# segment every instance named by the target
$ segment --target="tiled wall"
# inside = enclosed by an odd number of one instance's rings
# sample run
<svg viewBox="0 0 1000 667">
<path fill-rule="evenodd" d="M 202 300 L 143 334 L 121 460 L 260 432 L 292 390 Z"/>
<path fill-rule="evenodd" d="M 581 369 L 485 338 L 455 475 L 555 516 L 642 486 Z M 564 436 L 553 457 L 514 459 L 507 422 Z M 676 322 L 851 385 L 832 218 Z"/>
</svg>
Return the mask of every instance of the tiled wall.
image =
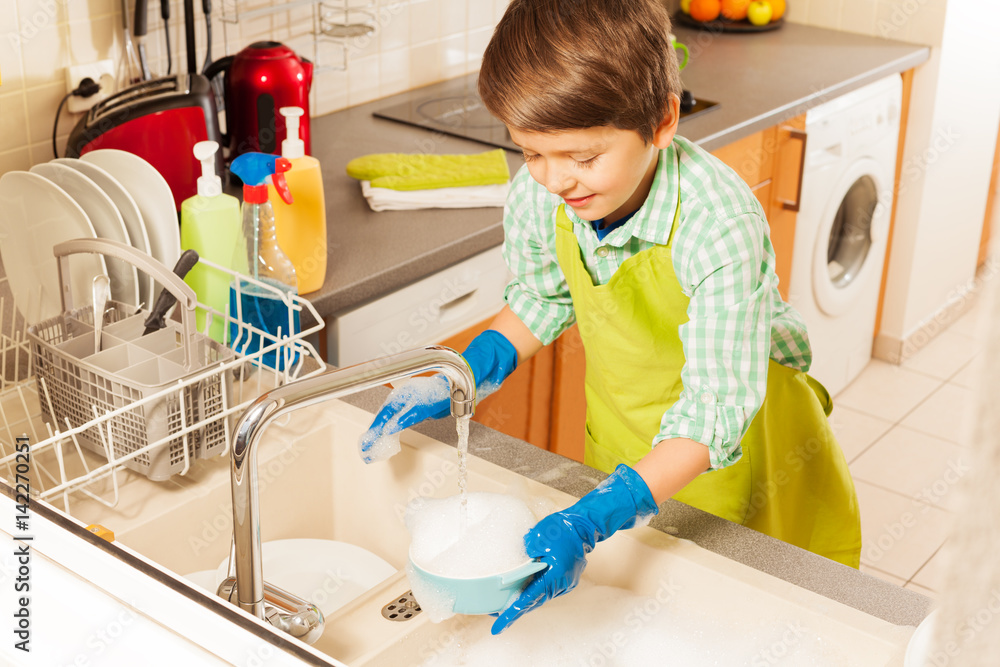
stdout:
<svg viewBox="0 0 1000 667">
<path fill-rule="evenodd" d="M 56 109 L 66 90 L 66 67 L 110 58 L 119 61 L 123 52 L 121 0 L 0 0 L 0 173 L 29 167 L 52 158 L 51 136 Z M 348 40 L 348 69 L 318 72 L 313 83 L 313 115 L 318 115 L 475 70 L 496 23 L 507 4 L 507 0 L 328 0 L 327 6 L 376 6 L 369 21 L 377 27 L 372 36 Z M 314 52 L 314 40 L 309 36 L 313 23 L 313 8 L 288 0 L 216 0 L 213 4 L 212 59 L 234 52 L 251 42 L 267 38 L 281 41 L 321 64 L 342 64 L 344 47 L 323 41 Z M 166 72 L 164 33 L 159 0 L 149 0 L 149 33 L 144 41 L 154 75 Z M 169 26 L 175 71 L 186 69 L 181 0 L 172 0 Z M 240 12 L 291 4 L 294 8 L 234 24 L 221 22 L 222 10 L 238 6 Z M 201 64 L 206 56 L 205 28 L 200 2 L 196 2 L 197 63 Z M 57 146 L 64 151 L 66 137 L 79 116 L 63 112 L 59 121 Z M 365 17 L 354 11 L 351 22 Z"/>
</svg>

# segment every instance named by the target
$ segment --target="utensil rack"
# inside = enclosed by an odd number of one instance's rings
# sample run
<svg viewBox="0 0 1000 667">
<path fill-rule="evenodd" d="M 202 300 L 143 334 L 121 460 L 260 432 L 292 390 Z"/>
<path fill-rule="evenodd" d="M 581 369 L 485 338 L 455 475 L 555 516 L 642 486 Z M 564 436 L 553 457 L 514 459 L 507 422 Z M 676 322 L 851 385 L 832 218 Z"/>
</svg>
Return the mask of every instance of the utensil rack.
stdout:
<svg viewBox="0 0 1000 667">
<path fill-rule="evenodd" d="M 253 4 L 245 0 L 222 0 L 219 17 L 224 24 L 236 25 L 241 22 L 307 7 L 312 9 L 310 32 L 306 36 L 312 39 L 313 61 L 317 71 L 342 71 L 347 69 L 351 47 L 360 46 L 359 42 L 370 39 L 376 30 L 380 19 L 379 0 L 289 0 L 279 5 L 246 6 Z M 335 63 L 327 61 L 322 46 L 326 42 L 339 48 L 340 56 Z M 231 53 L 227 31 L 223 29 L 225 53 Z"/>
<path fill-rule="evenodd" d="M 161 390 L 101 414 L 95 405 L 93 420 L 74 426 L 65 417 L 62 425 L 48 423 L 42 417 L 44 404 L 52 414 L 51 394 L 45 382 L 36 379 L 27 325 L 17 317 L 3 317 L 10 309 L 7 301 L 0 296 L 0 465 L 0 475 L 13 485 L 17 466 L 15 446 L 18 436 L 28 436 L 29 444 L 31 497 L 54 503 L 61 499 L 65 511 L 69 514 L 71 498 L 76 494 L 91 498 L 109 507 L 118 504 L 120 486 L 137 473 L 127 470 L 126 464 L 179 437 L 184 438 L 183 467 L 176 475 L 185 476 L 191 468 L 192 448 L 187 445 L 192 434 L 206 427 L 206 420 L 190 420 L 182 408 L 180 428 L 145 446 L 125 454 L 117 453 L 112 421 L 121 415 L 166 400 L 183 400 L 187 390 L 230 374 L 233 383 L 220 382 L 226 409 L 212 416 L 211 421 L 224 426 L 226 446 L 217 455 L 228 456 L 234 421 L 259 395 L 290 381 L 318 374 L 326 368 L 316 349 L 304 339 L 324 328 L 323 320 L 309 301 L 293 294 L 280 293 L 289 309 L 309 312 L 316 325 L 280 339 L 227 312 L 221 313 L 202 303 L 196 306 L 206 311 L 205 332 L 215 317 L 222 318 L 226 329 L 235 324 L 242 333 L 238 340 L 260 335 L 260 348 L 251 354 L 242 353 L 237 343 L 234 358 L 177 381 Z M 202 258 L 199 264 L 256 285 L 262 289 L 278 292 L 272 287 Z M 81 434 L 92 429 L 100 433 L 104 449 L 104 457 L 91 452 L 81 441 Z M 285 356 L 284 370 L 276 370 L 261 363 L 267 353 Z"/>
</svg>

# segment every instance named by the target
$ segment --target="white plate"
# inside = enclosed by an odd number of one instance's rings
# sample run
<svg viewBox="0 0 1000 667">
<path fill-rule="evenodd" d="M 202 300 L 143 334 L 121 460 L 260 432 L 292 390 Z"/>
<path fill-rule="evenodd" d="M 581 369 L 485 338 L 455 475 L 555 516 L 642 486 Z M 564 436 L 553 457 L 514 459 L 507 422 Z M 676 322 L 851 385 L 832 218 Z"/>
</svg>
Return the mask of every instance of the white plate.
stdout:
<svg viewBox="0 0 1000 667">
<path fill-rule="evenodd" d="M 327 616 L 379 583 L 394 574 L 397 570 L 381 558 L 367 550 L 352 544 L 329 540 L 305 539 L 285 539 L 262 543 L 262 568 L 265 581 L 314 604 Z M 217 568 L 217 583 L 222 581 L 227 577 L 228 557 Z"/>
<path fill-rule="evenodd" d="M 181 249 L 178 220 L 172 193 L 166 181 L 154 167 L 140 157 L 128 152 L 112 149 L 100 149 L 81 155 L 81 160 L 102 167 L 128 191 L 139 206 L 149 239 L 151 255 L 165 265 L 171 271 L 181 255 Z"/>
<path fill-rule="evenodd" d="M 85 212 L 66 192 L 45 178 L 28 172 L 12 171 L 0 176 L 0 253 L 16 306 L 28 323 L 33 324 L 58 315 L 62 310 L 57 262 L 52 252 L 53 246 L 64 241 L 79 238 L 95 238 L 96 234 Z M 83 254 L 69 258 L 74 309 L 91 303 L 91 288 L 94 275 L 107 273 L 103 257 L 93 254 Z"/>
<path fill-rule="evenodd" d="M 151 254 L 148 237 L 141 213 L 135 201 L 125 188 L 103 168 L 74 158 L 57 158 L 50 163 L 64 165 L 78 171 L 92 180 L 106 193 L 118 209 L 123 220 L 133 247 L 146 254 Z M 139 301 L 144 304 L 147 310 L 151 307 L 151 297 L 154 287 L 152 278 L 148 277 L 139 280 Z"/>
<path fill-rule="evenodd" d="M 927 667 L 931 664 L 928 659 L 933 640 L 937 618 L 939 614 L 936 608 L 920 623 L 909 641 L 904 661 L 904 667 Z"/>
<path fill-rule="evenodd" d="M 80 172 L 62 164 L 44 163 L 33 166 L 30 171 L 46 178 L 61 188 L 77 202 L 87 215 L 98 237 L 130 244 L 128 233 L 118 209 L 108 195 L 92 180 Z M 136 268 L 120 260 L 112 258 L 105 258 L 108 265 L 112 296 L 116 301 L 133 306 L 139 306 L 138 275 Z"/>
</svg>

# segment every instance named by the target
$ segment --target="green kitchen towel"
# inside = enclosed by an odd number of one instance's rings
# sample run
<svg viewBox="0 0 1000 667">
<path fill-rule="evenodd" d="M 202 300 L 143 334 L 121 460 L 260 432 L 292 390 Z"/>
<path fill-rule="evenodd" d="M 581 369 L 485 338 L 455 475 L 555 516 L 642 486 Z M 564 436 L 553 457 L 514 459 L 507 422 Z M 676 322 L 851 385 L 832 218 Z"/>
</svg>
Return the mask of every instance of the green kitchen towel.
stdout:
<svg viewBox="0 0 1000 667">
<path fill-rule="evenodd" d="M 448 155 L 385 153 L 366 155 L 350 161 L 347 166 L 347 174 L 359 180 L 368 181 L 375 187 L 404 191 L 500 184 L 506 183 L 510 177 L 504 149 L 498 149 L 478 154 L 466 155 Z"/>
</svg>

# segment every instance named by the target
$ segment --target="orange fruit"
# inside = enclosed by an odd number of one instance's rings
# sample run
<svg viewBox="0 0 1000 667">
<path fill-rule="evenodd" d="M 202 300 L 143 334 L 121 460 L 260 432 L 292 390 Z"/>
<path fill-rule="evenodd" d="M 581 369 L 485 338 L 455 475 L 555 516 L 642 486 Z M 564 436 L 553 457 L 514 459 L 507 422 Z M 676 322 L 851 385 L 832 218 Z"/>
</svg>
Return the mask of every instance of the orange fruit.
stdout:
<svg viewBox="0 0 1000 667">
<path fill-rule="evenodd" d="M 777 21 L 784 15 L 786 8 L 786 0 L 769 0 L 772 8 L 772 21 Z"/>
<path fill-rule="evenodd" d="M 690 7 L 690 15 L 695 20 L 705 22 L 717 19 L 721 11 L 721 0 L 692 0 Z"/>
<path fill-rule="evenodd" d="M 744 20 L 747 16 L 747 11 L 751 0 L 721 0 L 721 15 L 726 18 L 735 21 Z"/>
</svg>

